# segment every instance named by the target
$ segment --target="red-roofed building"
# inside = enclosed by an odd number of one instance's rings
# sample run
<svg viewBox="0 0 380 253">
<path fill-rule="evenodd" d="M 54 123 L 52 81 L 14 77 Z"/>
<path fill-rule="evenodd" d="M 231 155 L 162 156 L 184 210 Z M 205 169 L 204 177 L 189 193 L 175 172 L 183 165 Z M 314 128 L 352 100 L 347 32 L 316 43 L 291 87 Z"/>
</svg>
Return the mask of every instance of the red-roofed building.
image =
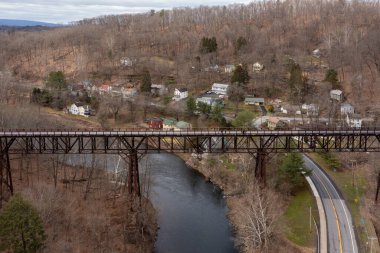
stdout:
<svg viewBox="0 0 380 253">
<path fill-rule="evenodd" d="M 149 128 L 154 129 L 162 129 L 163 127 L 163 120 L 159 118 L 150 118 L 152 119 L 148 119 L 147 122 L 149 126 Z"/>
</svg>

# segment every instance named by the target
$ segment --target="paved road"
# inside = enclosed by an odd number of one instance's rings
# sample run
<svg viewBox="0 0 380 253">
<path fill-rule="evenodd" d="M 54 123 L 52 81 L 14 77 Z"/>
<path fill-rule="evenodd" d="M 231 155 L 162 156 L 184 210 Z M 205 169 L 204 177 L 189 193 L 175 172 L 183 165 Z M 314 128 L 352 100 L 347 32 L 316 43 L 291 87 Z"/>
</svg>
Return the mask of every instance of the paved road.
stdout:
<svg viewBox="0 0 380 253">
<path fill-rule="evenodd" d="M 257 127 L 255 128 L 260 129 L 261 124 L 267 122 L 267 121 L 269 118 L 269 116 L 262 116 L 255 118 L 252 123 L 252 126 Z M 278 118 L 283 121 L 287 122 L 296 121 L 302 121 L 302 118 L 300 117 L 279 117 L 275 116 Z M 326 118 L 321 118 L 323 117 L 319 118 L 319 122 L 324 122 L 324 123 L 328 122 L 328 119 Z M 306 116 L 305 115 L 303 119 L 306 123 L 309 120 L 311 120 Z"/>
<path fill-rule="evenodd" d="M 266 106 L 261 105 L 260 107 L 262 112 L 262 115 L 265 116 L 267 115 L 267 111 L 265 107 Z"/>
<path fill-rule="evenodd" d="M 303 155 L 306 168 L 312 170 L 311 180 L 313 181 L 320 195 L 325 211 L 327 223 L 328 239 L 328 253 L 358 253 L 358 249 L 352 222 L 351 215 L 344 200 L 332 182 L 320 168 L 310 159 L 307 156 Z"/>
</svg>

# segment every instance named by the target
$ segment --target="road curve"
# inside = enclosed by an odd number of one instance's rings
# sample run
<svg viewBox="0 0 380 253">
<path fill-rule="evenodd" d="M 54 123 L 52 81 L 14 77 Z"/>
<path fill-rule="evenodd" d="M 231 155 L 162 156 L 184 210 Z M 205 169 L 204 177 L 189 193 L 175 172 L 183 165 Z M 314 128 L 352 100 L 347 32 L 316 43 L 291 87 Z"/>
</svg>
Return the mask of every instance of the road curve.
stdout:
<svg viewBox="0 0 380 253">
<path fill-rule="evenodd" d="M 314 161 L 305 155 L 303 155 L 304 163 L 306 168 L 312 171 L 310 178 L 315 185 L 320 195 L 325 211 L 327 223 L 327 228 L 328 252 L 333 253 L 358 253 L 358 249 L 351 216 L 346 204 L 339 191 L 331 180 Z"/>
</svg>

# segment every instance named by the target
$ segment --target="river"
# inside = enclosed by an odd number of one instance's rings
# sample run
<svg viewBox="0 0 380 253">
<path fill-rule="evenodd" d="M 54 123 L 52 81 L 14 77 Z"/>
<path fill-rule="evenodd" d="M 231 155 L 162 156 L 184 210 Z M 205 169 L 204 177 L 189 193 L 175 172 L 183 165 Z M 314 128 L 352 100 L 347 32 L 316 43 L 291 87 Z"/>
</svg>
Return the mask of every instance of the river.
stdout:
<svg viewBox="0 0 380 253">
<path fill-rule="evenodd" d="M 234 248 L 233 235 L 227 217 L 228 210 L 220 188 L 206 181 L 204 177 L 196 171 L 188 167 L 183 160 L 174 155 L 165 153 L 147 155 L 139 162 L 141 178 L 150 178 L 150 184 L 149 197 L 158 213 L 158 224 L 160 228 L 158 231 L 157 238 L 155 245 L 155 253 L 237 253 L 238 251 Z M 105 164 L 109 169 L 113 171 L 118 159 L 110 156 L 104 157 L 97 156 L 97 160 L 98 167 Z M 70 154 L 69 164 L 76 164 L 84 159 L 72 157 Z M 85 162 L 89 165 L 89 159 Z M 106 164 L 103 160 L 107 160 Z"/>
</svg>

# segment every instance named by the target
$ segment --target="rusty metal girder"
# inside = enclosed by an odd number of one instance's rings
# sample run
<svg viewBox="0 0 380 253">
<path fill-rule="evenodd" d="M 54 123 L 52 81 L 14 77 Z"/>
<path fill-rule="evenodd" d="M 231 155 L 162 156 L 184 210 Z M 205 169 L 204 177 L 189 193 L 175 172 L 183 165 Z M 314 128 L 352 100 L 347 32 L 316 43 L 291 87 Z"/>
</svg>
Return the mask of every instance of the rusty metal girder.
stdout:
<svg viewBox="0 0 380 253">
<path fill-rule="evenodd" d="M 146 153 L 163 151 L 177 153 L 183 152 L 214 153 L 249 153 L 264 149 L 270 152 L 290 152 L 294 151 L 311 152 L 321 150 L 339 152 L 380 152 L 380 138 L 378 132 L 343 132 L 335 131 L 331 132 L 315 131 L 277 131 L 269 132 L 249 131 L 242 133 L 238 131 L 207 133 L 198 134 L 194 131 L 180 133 L 176 132 L 139 132 L 135 133 L 129 132 L 74 132 L 40 132 L 30 134 L 26 132 L 11 132 L 8 137 L 4 132 L 0 132 L 0 140 L 9 154 L 48 154 L 71 153 L 107 153 L 116 154 L 120 152 L 135 149 Z"/>
</svg>

